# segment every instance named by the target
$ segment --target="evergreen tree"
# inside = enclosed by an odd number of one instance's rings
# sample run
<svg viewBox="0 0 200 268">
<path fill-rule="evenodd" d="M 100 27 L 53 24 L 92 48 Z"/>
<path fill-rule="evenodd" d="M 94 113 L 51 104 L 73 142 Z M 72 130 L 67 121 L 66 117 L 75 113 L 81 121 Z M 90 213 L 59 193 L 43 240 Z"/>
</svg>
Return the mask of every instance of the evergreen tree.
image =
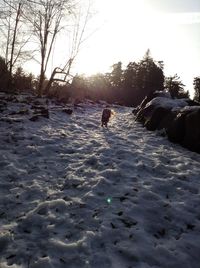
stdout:
<svg viewBox="0 0 200 268">
<path fill-rule="evenodd" d="M 138 87 L 142 90 L 141 94 L 142 98 L 154 92 L 155 91 L 162 91 L 164 88 L 164 81 L 163 66 L 161 66 L 160 62 L 156 63 L 153 59 L 150 54 L 150 50 L 147 50 L 143 59 L 139 63 L 138 73 L 137 77 L 137 81 Z"/>
<path fill-rule="evenodd" d="M 121 87 L 123 72 L 122 67 L 122 63 L 120 62 L 117 63 L 112 65 L 112 70 L 110 74 L 110 81 L 111 85 L 115 88 L 117 88 Z"/>
<path fill-rule="evenodd" d="M 195 77 L 193 81 L 194 89 L 195 91 L 194 96 L 194 100 L 198 101 L 199 103 L 200 101 L 200 77 Z"/>
<path fill-rule="evenodd" d="M 18 67 L 16 71 L 13 76 L 13 88 L 19 92 L 24 91 L 33 91 L 34 85 L 33 86 L 34 76 L 31 74 L 26 74 L 23 69 L 22 67 Z"/>
<path fill-rule="evenodd" d="M 130 62 L 124 71 L 123 76 L 123 93 L 122 98 L 124 102 L 128 105 L 137 105 L 137 97 L 138 93 L 137 82 L 138 64 L 134 62 Z"/>
<path fill-rule="evenodd" d="M 139 63 L 131 62 L 126 66 L 128 67 L 124 70 L 123 83 L 123 90 L 126 102 L 129 105 L 138 105 L 145 97 L 145 96 L 149 95 L 155 91 L 162 91 L 164 88 L 163 62 L 155 62 L 150 55 L 150 50 L 147 50 L 143 59 Z"/>
<path fill-rule="evenodd" d="M 180 79 L 180 77 L 176 74 L 173 76 L 167 77 L 165 80 L 165 89 L 170 93 L 172 98 L 188 98 L 189 96 L 189 92 L 185 91 L 184 90 L 184 86 L 185 86 Z"/>
<path fill-rule="evenodd" d="M 5 62 L 5 59 L 0 56 L 0 90 L 5 91 L 6 91 L 7 87 L 7 83 L 9 78 L 9 72 L 7 66 Z"/>
</svg>

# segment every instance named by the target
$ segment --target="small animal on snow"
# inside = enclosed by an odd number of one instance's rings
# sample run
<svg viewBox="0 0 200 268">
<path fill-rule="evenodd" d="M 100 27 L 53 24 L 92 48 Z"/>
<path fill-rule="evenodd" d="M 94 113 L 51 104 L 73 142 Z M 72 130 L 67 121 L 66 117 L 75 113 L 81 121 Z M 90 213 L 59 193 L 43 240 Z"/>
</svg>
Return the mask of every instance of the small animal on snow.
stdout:
<svg viewBox="0 0 200 268">
<path fill-rule="evenodd" d="M 107 125 L 112 114 L 114 114 L 112 110 L 108 108 L 105 108 L 102 113 L 101 124 L 102 128 L 103 126 L 107 127 Z"/>
</svg>

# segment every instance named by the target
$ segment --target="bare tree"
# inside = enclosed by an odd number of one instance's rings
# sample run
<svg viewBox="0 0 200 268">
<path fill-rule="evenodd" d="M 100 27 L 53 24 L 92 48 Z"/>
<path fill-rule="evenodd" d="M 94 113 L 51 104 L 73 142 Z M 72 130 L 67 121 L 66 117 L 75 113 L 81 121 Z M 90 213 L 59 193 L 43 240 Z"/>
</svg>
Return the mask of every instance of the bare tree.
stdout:
<svg viewBox="0 0 200 268">
<path fill-rule="evenodd" d="M 83 10 L 85 11 L 84 16 L 79 7 L 81 0 L 2 0 L 6 9 L 4 12 L 4 17 L 0 18 L 4 25 L 4 34 L 6 43 L 5 48 L 5 56 L 6 62 L 9 67 L 10 79 L 12 76 L 13 68 L 18 61 L 22 59 L 22 56 L 25 51 L 24 47 L 28 44 L 35 47 L 36 57 L 32 52 L 32 56 L 40 65 L 40 70 L 38 88 L 38 95 L 41 96 L 43 92 L 47 69 L 49 67 L 51 56 L 56 55 L 55 42 L 59 43 L 58 37 L 60 37 L 59 33 L 67 31 L 72 33 L 72 44 L 67 43 L 68 49 L 70 46 L 70 51 L 69 55 L 66 54 L 59 65 L 53 69 L 51 76 L 45 90 L 48 91 L 53 81 L 65 81 L 69 75 L 71 67 L 83 41 L 85 30 L 89 17 L 90 4 Z M 26 42 L 19 40 L 20 32 L 24 32 L 25 30 L 27 32 L 22 35 L 27 36 Z M 59 79 L 55 77 L 60 74 L 64 75 L 64 79 Z M 26 28 L 22 28 L 24 24 Z M 27 35 L 28 32 L 31 35 Z"/>
<path fill-rule="evenodd" d="M 30 56 L 29 52 L 24 48 L 28 42 L 30 37 L 28 33 L 24 34 L 25 28 L 25 22 L 22 15 L 24 6 L 22 0 L 3 0 L 1 8 L 1 18 L 0 16 L 1 24 L 1 31 L 2 37 L 1 44 L 4 48 L 2 52 L 5 58 L 5 61 L 9 72 L 8 87 L 10 89 L 13 73 L 13 69 L 17 69 L 14 67 L 21 64 L 23 60 L 27 60 Z"/>
<path fill-rule="evenodd" d="M 82 14 L 81 8 L 74 13 L 73 14 L 73 18 L 71 28 L 72 41 L 71 43 L 70 52 L 68 56 L 66 53 L 66 57 L 61 65 L 61 67 L 55 67 L 45 88 L 44 92 L 47 94 L 51 86 L 54 81 L 61 82 L 66 82 L 71 78 L 70 71 L 73 63 L 80 50 L 82 43 L 89 37 L 85 37 L 85 33 L 87 24 L 90 18 L 91 13 L 90 12 L 91 5 L 89 0 L 88 5 L 84 13 Z M 56 76 L 61 74 L 63 78 L 60 78 L 56 77 Z"/>
<path fill-rule="evenodd" d="M 25 14 L 30 23 L 32 23 L 34 35 L 38 41 L 40 57 L 40 72 L 38 88 L 38 95 L 41 97 L 44 84 L 45 78 L 46 73 L 52 51 L 52 49 L 56 39 L 56 37 L 63 27 L 62 21 L 68 16 L 72 13 L 73 5 L 71 0 L 36 0 L 38 1 L 27 0 L 27 4 L 29 13 Z"/>
<path fill-rule="evenodd" d="M 39 62 L 40 64 L 40 71 L 38 87 L 38 95 L 41 96 L 44 91 L 48 91 L 53 81 L 64 81 L 69 75 L 72 64 L 79 50 L 81 44 L 83 40 L 83 36 L 85 31 L 86 25 L 89 18 L 89 4 L 85 14 L 84 19 L 82 19 L 80 10 L 78 7 L 81 1 L 71 0 L 27 0 L 27 3 L 29 12 L 26 16 L 28 20 L 32 23 L 35 37 L 38 43 L 40 58 Z M 57 52 L 54 48 L 56 40 L 59 44 L 58 36 L 59 37 L 61 32 L 67 31 L 73 32 L 73 38 L 70 55 L 66 56 L 66 57 L 60 65 L 54 68 L 51 75 L 48 83 L 44 89 L 44 85 L 47 69 L 49 67 L 50 59 L 53 53 L 55 56 Z M 55 76 L 59 74 L 64 75 L 64 79 L 56 79 Z M 67 45 L 69 46 L 69 42 Z"/>
</svg>

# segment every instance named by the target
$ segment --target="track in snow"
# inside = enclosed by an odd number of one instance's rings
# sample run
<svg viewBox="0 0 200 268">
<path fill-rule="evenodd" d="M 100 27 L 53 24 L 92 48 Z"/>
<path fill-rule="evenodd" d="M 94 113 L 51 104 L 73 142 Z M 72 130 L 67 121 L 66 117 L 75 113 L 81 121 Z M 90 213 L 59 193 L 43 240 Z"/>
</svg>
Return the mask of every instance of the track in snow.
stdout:
<svg viewBox="0 0 200 268">
<path fill-rule="evenodd" d="M 200 165 L 200 156 L 168 141 L 154 132 L 148 132 L 139 124 L 135 122 L 130 108 L 114 106 L 116 114 L 112 119 L 107 130 L 100 127 L 102 105 L 82 104 L 71 117 L 53 109 L 49 118 L 33 123 L 26 119 L 21 123 L 8 124 L 4 123 L 0 126 L 1 134 L 1 148 L 0 165 L 1 169 L 0 190 L 0 267 L 25 267 L 38 268 L 61 267 L 122 268 L 126 267 L 143 268 L 149 267 L 176 268 L 180 265 L 184 268 L 199 268 L 200 258 L 200 215 L 199 211 L 200 203 L 199 183 Z"/>
</svg>

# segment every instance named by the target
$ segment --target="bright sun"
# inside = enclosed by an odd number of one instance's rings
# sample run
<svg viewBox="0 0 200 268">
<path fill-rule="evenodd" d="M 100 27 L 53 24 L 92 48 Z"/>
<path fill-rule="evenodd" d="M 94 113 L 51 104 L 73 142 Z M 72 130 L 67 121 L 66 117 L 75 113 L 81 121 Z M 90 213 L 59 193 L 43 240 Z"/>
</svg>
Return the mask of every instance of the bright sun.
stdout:
<svg viewBox="0 0 200 268">
<path fill-rule="evenodd" d="M 107 0 L 95 0 L 95 7 L 98 12 L 93 21 L 93 25 L 96 25 L 97 31 L 85 44 L 79 54 L 77 61 L 76 68 L 77 72 L 89 75 L 95 73 L 108 71 L 112 64 L 122 60 L 124 64 L 132 60 L 142 59 L 141 58 L 149 47 L 147 43 L 147 39 L 151 40 L 151 31 L 148 31 L 147 28 L 152 28 L 152 26 L 155 22 L 154 17 L 150 8 L 146 3 L 145 0 L 135 1 L 137 0 L 126 0 L 126 2 L 113 0 L 105 1 Z"/>
</svg>

